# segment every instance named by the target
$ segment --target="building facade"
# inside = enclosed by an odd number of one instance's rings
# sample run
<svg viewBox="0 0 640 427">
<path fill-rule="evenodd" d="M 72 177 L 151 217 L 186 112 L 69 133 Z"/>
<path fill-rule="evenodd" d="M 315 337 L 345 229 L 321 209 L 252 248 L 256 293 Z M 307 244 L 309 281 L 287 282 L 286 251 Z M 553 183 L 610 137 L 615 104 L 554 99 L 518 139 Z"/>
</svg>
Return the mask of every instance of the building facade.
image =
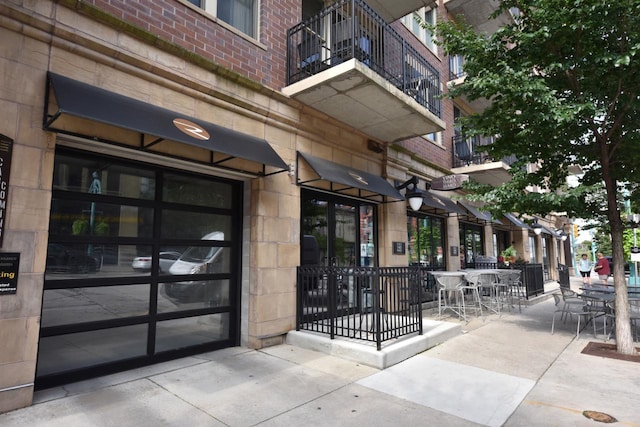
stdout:
<svg viewBox="0 0 640 427">
<path fill-rule="evenodd" d="M 516 218 L 494 220 L 471 205 L 451 199 L 452 193 L 426 189 L 427 183 L 457 173 L 481 179 L 506 179 L 507 162 L 480 161 L 481 150 L 453 125 L 455 117 L 483 107 L 440 98 L 459 63 L 440 54 L 430 35 L 411 18 L 415 11 L 425 20 L 450 19 L 465 2 L 406 1 L 182 0 L 11 0 L 0 4 L 0 135 L 10 161 L 2 164 L 7 196 L 2 226 L 2 253 L 13 258 L 17 276 L 11 291 L 0 294 L 0 333 L 5 344 L 0 360 L 0 412 L 30 405 L 35 389 L 230 346 L 257 348 L 283 343 L 287 332 L 296 328 L 296 268 L 304 263 L 351 266 L 405 266 L 411 264 L 437 269 L 456 269 L 471 265 L 480 257 L 495 257 L 513 241 L 524 260 L 548 264 L 549 278 L 555 278 L 557 262 L 564 262 L 552 223 L 540 237 Z M 399 185 L 416 176 L 425 195 L 420 211 L 409 209 Z M 406 252 L 393 250 L 396 242 L 406 243 Z M 462 13 L 473 17 L 484 10 L 467 9 Z"/>
</svg>

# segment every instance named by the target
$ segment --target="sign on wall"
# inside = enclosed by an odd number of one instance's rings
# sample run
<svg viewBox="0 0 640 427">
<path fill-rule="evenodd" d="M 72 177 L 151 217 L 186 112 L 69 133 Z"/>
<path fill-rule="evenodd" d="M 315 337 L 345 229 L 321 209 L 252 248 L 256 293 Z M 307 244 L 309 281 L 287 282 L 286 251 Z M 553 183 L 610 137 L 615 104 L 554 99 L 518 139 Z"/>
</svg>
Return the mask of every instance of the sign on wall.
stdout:
<svg viewBox="0 0 640 427">
<path fill-rule="evenodd" d="M 441 191 L 450 191 L 455 190 L 461 188 L 463 183 L 469 180 L 469 176 L 464 174 L 456 174 L 452 175 L 448 175 L 435 178 L 431 181 L 430 186 L 431 189 Z"/>
<path fill-rule="evenodd" d="M 15 294 L 17 293 L 17 289 L 19 265 L 19 261 L 20 253 L 0 253 L 0 295 Z"/>
<path fill-rule="evenodd" d="M 4 135 L 0 134 L 0 248 L 2 246 L 4 235 L 4 229 L 8 196 L 8 192 L 12 152 L 13 140 Z"/>
</svg>

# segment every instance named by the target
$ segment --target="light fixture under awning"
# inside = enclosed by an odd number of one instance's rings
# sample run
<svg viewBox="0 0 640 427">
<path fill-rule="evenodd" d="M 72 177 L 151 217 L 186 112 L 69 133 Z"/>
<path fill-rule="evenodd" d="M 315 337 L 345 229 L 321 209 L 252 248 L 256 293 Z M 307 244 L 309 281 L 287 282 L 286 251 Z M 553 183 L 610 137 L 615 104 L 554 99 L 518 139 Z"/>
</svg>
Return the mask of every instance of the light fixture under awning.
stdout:
<svg viewBox="0 0 640 427">
<path fill-rule="evenodd" d="M 510 213 L 505 213 L 504 216 L 506 218 L 513 224 L 520 228 L 523 228 L 531 230 L 532 228 L 526 223 L 515 216 L 514 214 Z"/>
<path fill-rule="evenodd" d="M 461 214 L 465 213 L 458 207 L 454 201 L 445 197 L 442 197 L 428 191 L 423 193 L 423 201 L 425 206 L 433 208 L 440 209 L 449 212 Z"/>
<path fill-rule="evenodd" d="M 383 201 L 378 199 L 380 196 L 385 197 L 390 197 L 397 200 L 405 200 L 400 192 L 382 177 L 323 159 L 305 153 L 297 152 L 297 162 L 296 167 L 297 181 L 298 185 L 311 188 L 335 192 L 360 198 L 372 200 Z M 301 166 L 299 162 L 300 157 L 304 160 L 316 175 L 302 178 Z"/>
<path fill-rule="evenodd" d="M 210 153 L 208 160 L 200 162 L 211 165 L 257 176 L 264 176 L 282 172 L 288 169 L 288 165 L 273 149 L 266 140 L 246 134 L 160 107 L 49 72 L 47 78 L 47 88 L 43 129 L 122 145 L 122 141 L 92 134 L 92 127 L 85 124 L 74 124 L 64 120 L 67 115 L 96 122 L 116 128 L 123 129 L 139 134 L 139 139 L 136 145 L 129 144 L 131 148 L 191 160 L 188 156 L 176 155 L 180 150 L 164 146 L 160 149 L 163 143 L 177 142 L 201 148 Z M 57 108 L 50 114 L 49 108 Z M 275 169 L 267 172 L 267 166 Z"/>
</svg>

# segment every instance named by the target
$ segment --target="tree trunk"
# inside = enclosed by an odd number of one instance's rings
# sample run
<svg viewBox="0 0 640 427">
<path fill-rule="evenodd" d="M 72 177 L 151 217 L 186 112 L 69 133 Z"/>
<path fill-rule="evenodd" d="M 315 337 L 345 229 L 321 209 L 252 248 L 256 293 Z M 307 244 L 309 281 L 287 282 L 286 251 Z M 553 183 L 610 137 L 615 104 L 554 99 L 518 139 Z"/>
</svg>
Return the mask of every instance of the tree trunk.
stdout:
<svg viewBox="0 0 640 427">
<path fill-rule="evenodd" d="M 603 160 L 602 165 L 603 178 L 605 185 L 607 198 L 608 218 L 610 223 L 613 265 L 613 277 L 615 293 L 615 327 L 617 352 L 622 354 L 629 355 L 635 354 L 635 350 L 633 340 L 630 321 L 630 311 L 628 298 L 627 285 L 624 272 L 623 231 L 624 229 L 618 206 L 617 197 L 617 181 L 611 177 L 609 164 Z"/>
</svg>

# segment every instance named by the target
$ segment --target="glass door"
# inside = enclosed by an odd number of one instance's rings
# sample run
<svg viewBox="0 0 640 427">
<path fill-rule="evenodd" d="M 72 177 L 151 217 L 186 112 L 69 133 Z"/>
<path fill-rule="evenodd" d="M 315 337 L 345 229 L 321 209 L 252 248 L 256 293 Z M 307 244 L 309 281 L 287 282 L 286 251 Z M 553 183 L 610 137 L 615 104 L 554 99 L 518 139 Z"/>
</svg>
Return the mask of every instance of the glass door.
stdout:
<svg viewBox="0 0 640 427">
<path fill-rule="evenodd" d="M 359 299 L 351 268 L 359 266 L 375 266 L 377 262 L 377 252 L 375 244 L 375 206 L 327 194 L 304 190 L 302 200 L 302 234 L 301 265 L 312 267 L 339 267 L 337 276 L 325 273 L 333 270 L 317 268 L 317 276 L 301 284 L 300 288 L 303 293 L 304 305 L 327 309 L 334 298 L 331 294 L 335 288 L 335 302 L 337 310 L 356 307 Z"/>
</svg>

